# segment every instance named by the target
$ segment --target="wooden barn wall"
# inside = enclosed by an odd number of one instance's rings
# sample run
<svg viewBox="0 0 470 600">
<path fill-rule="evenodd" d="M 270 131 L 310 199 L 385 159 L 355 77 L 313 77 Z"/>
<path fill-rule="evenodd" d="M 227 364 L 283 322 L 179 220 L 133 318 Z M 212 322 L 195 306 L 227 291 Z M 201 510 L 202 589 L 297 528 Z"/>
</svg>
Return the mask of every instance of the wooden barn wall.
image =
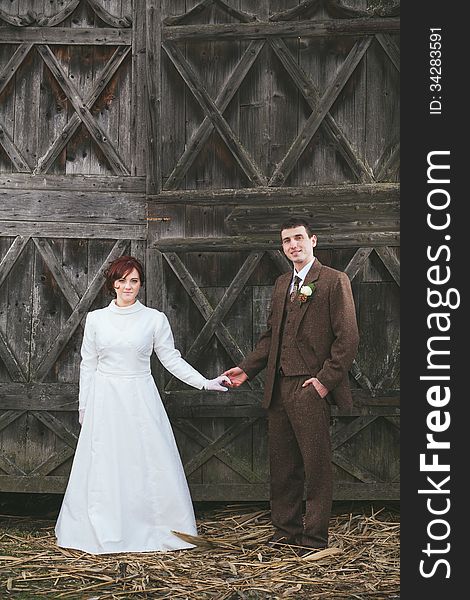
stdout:
<svg viewBox="0 0 470 600">
<path fill-rule="evenodd" d="M 109 301 L 100 286 L 99 274 L 109 258 L 130 251 L 146 261 L 148 278 L 145 294 L 147 303 L 166 312 L 183 356 L 209 377 L 235 364 L 251 349 L 265 326 L 273 280 L 290 267 L 278 244 L 278 225 L 293 213 L 311 218 L 319 238 L 317 256 L 322 262 L 346 272 L 352 281 L 361 335 L 360 351 L 350 373 L 356 409 L 348 418 L 333 408 L 332 429 L 337 499 L 399 498 L 399 259 L 398 166 L 399 7 L 392 1 L 194 0 L 80 0 L 46 2 L 37 0 L 28 18 L 21 1 L 8 2 L 8 16 L 0 14 L 0 381 L 0 490 L 63 491 L 79 429 L 76 414 L 79 353 L 84 313 Z M 154 374 L 170 415 L 194 499 L 268 499 L 267 425 L 260 404 L 263 376 L 226 396 L 190 389 L 154 364 Z"/>
</svg>

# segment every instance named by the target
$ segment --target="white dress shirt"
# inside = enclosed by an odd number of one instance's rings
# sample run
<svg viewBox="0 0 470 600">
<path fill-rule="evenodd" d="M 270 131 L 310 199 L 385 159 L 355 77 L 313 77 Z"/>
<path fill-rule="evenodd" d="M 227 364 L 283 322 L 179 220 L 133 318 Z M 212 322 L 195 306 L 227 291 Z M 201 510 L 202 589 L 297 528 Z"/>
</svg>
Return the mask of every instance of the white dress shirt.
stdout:
<svg viewBox="0 0 470 600">
<path fill-rule="evenodd" d="M 295 276 L 299 276 L 301 280 L 298 289 L 300 290 L 307 275 L 315 260 L 315 256 L 312 261 L 311 261 L 306 265 L 298 272 L 296 270 L 294 266 L 294 268 L 293 275 L 290 287 L 289 293 L 292 293 L 294 284 L 294 280 Z"/>
</svg>

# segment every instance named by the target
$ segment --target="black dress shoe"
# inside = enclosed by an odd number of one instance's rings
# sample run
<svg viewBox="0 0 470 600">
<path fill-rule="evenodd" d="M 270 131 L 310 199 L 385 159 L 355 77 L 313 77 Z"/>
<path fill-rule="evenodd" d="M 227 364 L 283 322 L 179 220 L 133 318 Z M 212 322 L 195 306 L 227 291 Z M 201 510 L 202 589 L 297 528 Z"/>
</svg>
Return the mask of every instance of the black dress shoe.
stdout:
<svg viewBox="0 0 470 600">
<path fill-rule="evenodd" d="M 294 537 L 291 537 L 287 535 L 275 532 L 267 542 L 267 545 L 271 547 L 276 548 L 283 546 L 290 545 L 295 545 L 296 541 Z"/>
</svg>

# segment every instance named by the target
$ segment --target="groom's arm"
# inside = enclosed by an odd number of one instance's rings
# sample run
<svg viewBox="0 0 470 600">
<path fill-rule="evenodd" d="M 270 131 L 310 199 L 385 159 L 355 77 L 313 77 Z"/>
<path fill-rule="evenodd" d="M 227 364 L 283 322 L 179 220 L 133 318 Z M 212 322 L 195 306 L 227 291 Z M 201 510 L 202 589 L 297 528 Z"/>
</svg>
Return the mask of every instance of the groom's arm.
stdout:
<svg viewBox="0 0 470 600">
<path fill-rule="evenodd" d="M 331 290 L 330 303 L 330 317 L 334 338 L 331 348 L 330 355 L 316 375 L 317 379 L 329 390 L 333 390 L 346 377 L 356 355 L 359 342 L 359 338 L 354 301 L 349 278 L 344 273 L 340 273 Z"/>
<path fill-rule="evenodd" d="M 266 367 L 268 360 L 271 346 L 272 334 L 272 318 L 273 312 L 271 308 L 267 321 L 267 329 L 260 337 L 255 347 L 241 362 L 238 366 L 246 375 L 248 379 L 252 379 L 262 370 Z M 277 281 L 276 281 L 273 292 L 272 298 L 274 297 L 276 289 Z M 230 370 L 223 373 L 231 377 L 231 370 Z"/>
</svg>

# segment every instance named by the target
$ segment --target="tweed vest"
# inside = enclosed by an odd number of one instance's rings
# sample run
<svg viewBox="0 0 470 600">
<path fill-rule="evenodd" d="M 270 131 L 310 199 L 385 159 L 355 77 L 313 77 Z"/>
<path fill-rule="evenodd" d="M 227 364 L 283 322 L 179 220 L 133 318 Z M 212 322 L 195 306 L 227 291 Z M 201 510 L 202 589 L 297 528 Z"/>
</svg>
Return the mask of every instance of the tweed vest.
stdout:
<svg viewBox="0 0 470 600">
<path fill-rule="evenodd" d="M 281 325 L 280 340 L 277 365 L 277 369 L 281 368 L 285 376 L 294 376 L 309 375 L 309 370 L 299 350 L 295 341 L 294 330 L 294 326 L 298 313 L 301 309 L 300 301 L 296 300 L 291 303 L 288 290 L 288 296 L 285 303 L 283 317 Z"/>
</svg>

